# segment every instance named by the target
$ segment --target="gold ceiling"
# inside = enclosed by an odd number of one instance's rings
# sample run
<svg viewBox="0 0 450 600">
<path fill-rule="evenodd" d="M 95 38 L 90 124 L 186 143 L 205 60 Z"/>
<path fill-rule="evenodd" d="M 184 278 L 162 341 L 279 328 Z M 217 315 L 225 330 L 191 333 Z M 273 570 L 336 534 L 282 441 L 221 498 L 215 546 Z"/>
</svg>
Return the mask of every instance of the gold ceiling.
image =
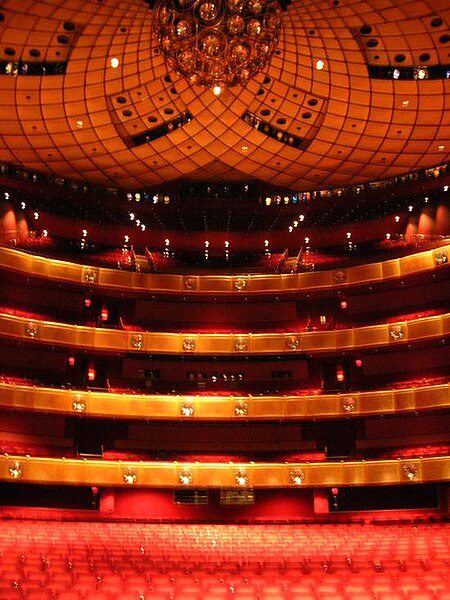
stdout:
<svg viewBox="0 0 450 600">
<path fill-rule="evenodd" d="M 450 65 L 450 0 L 294 0 L 282 14 L 283 29 L 278 47 L 269 67 L 244 87 L 235 87 L 216 97 L 209 91 L 188 84 L 165 66 L 152 33 L 152 9 L 142 0 L 3 0 L 0 9 L 0 162 L 20 165 L 26 169 L 102 184 L 135 189 L 177 179 L 233 181 L 256 178 L 277 186 L 300 190 L 335 186 L 390 177 L 450 160 L 450 79 L 397 80 L 368 77 L 370 67 L 402 67 Z M 188 112 L 193 118 L 154 140 L 135 146 L 132 138 L 168 124 Z M 303 140 L 297 149 L 253 127 L 242 118 L 247 111 L 263 121 L 271 131 Z M 63 73 L 52 74 L 55 63 L 63 64 Z M 322 70 L 315 69 L 317 60 L 325 62 Z M 111 58 L 118 58 L 118 68 L 111 66 Z"/>
</svg>

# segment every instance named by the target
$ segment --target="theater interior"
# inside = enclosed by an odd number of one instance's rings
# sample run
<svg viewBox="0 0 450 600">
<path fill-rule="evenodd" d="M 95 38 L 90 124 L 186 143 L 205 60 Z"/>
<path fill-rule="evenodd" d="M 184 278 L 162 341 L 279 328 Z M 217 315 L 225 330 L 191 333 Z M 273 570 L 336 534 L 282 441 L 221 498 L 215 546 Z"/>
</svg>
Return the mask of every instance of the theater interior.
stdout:
<svg viewBox="0 0 450 600">
<path fill-rule="evenodd" d="M 450 0 L 16 0 L 3 0 L 0 11 L 0 600 L 450 600 L 450 349 L 450 63 Z"/>
</svg>

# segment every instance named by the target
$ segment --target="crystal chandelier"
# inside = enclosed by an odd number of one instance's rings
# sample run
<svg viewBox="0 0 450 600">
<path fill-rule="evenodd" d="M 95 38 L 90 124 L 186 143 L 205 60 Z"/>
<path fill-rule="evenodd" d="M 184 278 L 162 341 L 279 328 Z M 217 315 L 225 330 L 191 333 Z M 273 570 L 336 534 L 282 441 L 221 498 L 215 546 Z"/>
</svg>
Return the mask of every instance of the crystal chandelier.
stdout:
<svg viewBox="0 0 450 600">
<path fill-rule="evenodd" d="M 154 26 L 162 53 L 168 65 L 191 83 L 210 89 L 217 95 L 226 88 L 245 83 L 266 65 L 274 52 L 279 37 L 281 26 L 281 15 L 278 0 L 158 0 L 154 12 Z"/>
</svg>

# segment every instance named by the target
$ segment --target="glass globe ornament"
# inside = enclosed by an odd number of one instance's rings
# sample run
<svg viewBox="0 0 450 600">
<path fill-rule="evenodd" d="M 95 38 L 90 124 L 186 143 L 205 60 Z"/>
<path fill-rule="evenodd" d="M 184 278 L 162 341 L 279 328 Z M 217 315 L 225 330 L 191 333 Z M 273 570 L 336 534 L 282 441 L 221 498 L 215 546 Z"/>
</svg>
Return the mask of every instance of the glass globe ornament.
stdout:
<svg viewBox="0 0 450 600">
<path fill-rule="evenodd" d="M 281 12 L 278 0 L 157 0 L 154 11 L 154 30 L 157 36 L 161 52 L 170 68 L 191 83 L 211 89 L 216 95 L 225 89 L 239 84 L 243 85 L 267 65 L 277 45 L 281 28 Z"/>
</svg>

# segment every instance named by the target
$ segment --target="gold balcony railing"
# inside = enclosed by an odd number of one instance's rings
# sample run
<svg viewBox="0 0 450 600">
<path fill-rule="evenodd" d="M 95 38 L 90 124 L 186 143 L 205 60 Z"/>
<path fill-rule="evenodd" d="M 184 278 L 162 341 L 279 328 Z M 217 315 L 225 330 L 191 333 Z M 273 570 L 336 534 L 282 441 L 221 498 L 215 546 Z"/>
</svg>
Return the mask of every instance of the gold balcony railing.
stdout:
<svg viewBox="0 0 450 600">
<path fill-rule="evenodd" d="M 90 288 L 99 288 L 106 293 L 112 290 L 122 290 L 128 294 L 157 293 L 215 295 L 234 295 L 273 294 L 303 292 L 332 288 L 343 288 L 365 284 L 381 283 L 443 268 L 450 263 L 450 245 L 386 261 L 339 269 L 288 274 L 242 275 L 199 275 L 155 274 L 123 271 L 115 269 L 89 266 L 43 257 L 7 247 L 0 247 L 0 269 L 16 272 L 49 280 L 84 286 Z"/>
<path fill-rule="evenodd" d="M 242 334 L 140 332 L 72 325 L 0 313 L 0 337 L 91 351 L 128 352 L 169 355 L 274 355 L 298 353 L 331 353 L 374 348 L 384 348 L 428 340 L 443 338 L 450 333 L 450 313 L 406 321 L 347 329 L 305 332 Z"/>
<path fill-rule="evenodd" d="M 330 418 L 371 416 L 448 409 L 450 405 L 450 384 L 443 384 L 401 389 L 333 394 L 296 396 L 242 396 L 238 395 L 222 397 L 215 396 L 134 394 L 47 388 L 18 384 L 0 383 L 0 408 L 6 409 L 52 413 L 84 415 L 94 417 L 133 419 L 204 421 L 209 420 L 237 421 L 242 420 L 267 420 L 271 419 L 296 420 L 316 418 Z"/>
<path fill-rule="evenodd" d="M 269 488 L 392 485 L 450 481 L 450 457 L 432 457 L 403 460 L 344 461 L 331 461 L 304 463 L 196 463 L 115 461 L 92 459 L 37 458 L 3 455 L 0 459 L 0 481 L 47 484 L 99 486 L 103 487 L 132 486 L 162 488 L 188 487 L 205 488 Z"/>
</svg>

